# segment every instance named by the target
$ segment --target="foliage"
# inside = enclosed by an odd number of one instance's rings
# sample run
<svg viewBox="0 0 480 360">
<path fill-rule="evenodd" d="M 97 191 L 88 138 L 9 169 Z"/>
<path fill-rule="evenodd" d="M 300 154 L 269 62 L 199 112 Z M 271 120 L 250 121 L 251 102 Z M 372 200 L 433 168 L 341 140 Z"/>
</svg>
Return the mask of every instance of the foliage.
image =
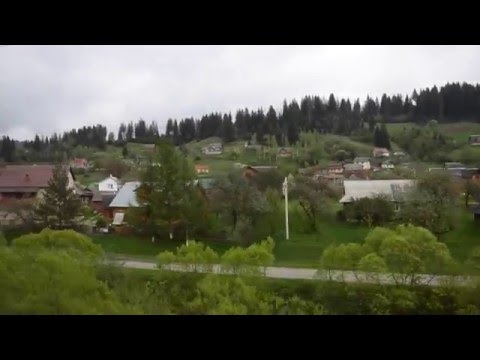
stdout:
<svg viewBox="0 0 480 360">
<path fill-rule="evenodd" d="M 297 200 L 308 219 L 312 231 L 315 231 L 317 227 L 317 222 L 320 215 L 325 214 L 328 210 L 328 199 L 335 196 L 335 192 L 326 182 L 318 181 L 304 177 L 298 177 L 295 182 L 295 184 L 290 192 L 292 200 Z"/>
<path fill-rule="evenodd" d="M 394 208 L 392 203 L 388 199 L 380 195 L 372 198 L 362 198 L 355 201 L 345 207 L 345 215 L 348 220 L 354 220 L 365 223 L 370 227 L 373 225 L 381 225 L 390 222 L 394 216 Z"/>
<path fill-rule="evenodd" d="M 102 161 L 102 165 L 101 165 L 105 170 L 106 175 L 111 175 L 120 178 L 126 174 L 129 170 L 129 166 L 123 161 L 121 159 L 111 158 L 107 158 Z"/>
<path fill-rule="evenodd" d="M 35 216 L 38 217 L 43 224 L 52 227 L 58 227 L 60 228 L 72 225 L 76 216 L 78 216 L 81 208 L 81 203 L 71 187 L 69 187 L 67 174 L 65 168 L 61 166 L 58 166 L 54 169 L 52 178 L 48 181 L 48 186 L 43 193 L 42 197 L 34 211 Z"/>
<path fill-rule="evenodd" d="M 187 245 L 183 245 L 177 248 L 176 254 L 168 251 L 160 253 L 157 257 L 159 267 L 161 268 L 165 265 L 176 263 L 183 265 L 188 270 L 195 272 L 202 270 L 210 270 L 212 269 L 211 265 L 215 264 L 218 258 L 218 254 L 210 248 L 202 243 L 190 240 Z"/>
<path fill-rule="evenodd" d="M 96 265 L 90 261 L 92 257 L 96 257 L 100 254 L 101 250 L 82 235 L 69 231 L 57 231 L 45 230 L 37 235 L 27 235 L 14 240 L 12 247 L 0 247 L 0 286 L 2 293 L 0 300 L 0 312 L 4 314 L 125 314 L 132 313 L 132 309 L 120 303 L 116 296 L 96 275 Z"/>
<path fill-rule="evenodd" d="M 238 234 L 244 243 L 253 241 L 248 236 L 251 228 L 255 226 L 261 216 L 265 215 L 269 210 L 268 204 L 264 193 L 260 192 L 257 187 L 249 183 L 238 171 L 230 173 L 226 178 L 219 180 L 215 193 L 211 195 L 212 210 L 223 217 L 231 227 L 232 233 L 236 230 L 238 225 L 243 224 L 244 228 L 239 230 L 243 234 Z"/>
<path fill-rule="evenodd" d="M 275 245 L 272 238 L 268 237 L 267 239 L 258 244 L 252 244 L 247 248 L 233 247 L 225 252 L 221 258 L 222 266 L 224 271 L 235 274 L 257 274 L 259 267 L 263 267 L 263 272 L 265 276 L 266 267 L 272 265 L 274 261 L 273 249 Z"/>
<path fill-rule="evenodd" d="M 377 227 L 367 235 L 362 245 L 354 243 L 332 246 L 326 249 L 322 255 L 321 262 L 321 268 L 329 270 L 359 270 L 363 271 L 388 272 L 398 284 L 414 284 L 418 282 L 418 274 L 428 272 L 449 271 L 454 262 L 445 244 L 439 242 L 433 234 L 426 229 L 409 225 L 400 225 L 393 229 L 389 229 Z"/>
<path fill-rule="evenodd" d="M 458 191 L 449 175 L 428 173 L 416 181 L 416 189 L 412 190 L 407 196 L 406 202 L 402 207 L 400 213 L 400 218 L 405 222 L 424 227 L 437 234 L 449 231 L 453 228 L 455 214 L 450 210 L 455 207 Z"/>
<path fill-rule="evenodd" d="M 205 202 L 200 198 L 199 189 L 194 184 L 193 166 L 167 141 L 162 141 L 157 144 L 157 152 L 152 161 L 141 174 L 141 185 L 137 191 L 137 199 L 143 206 L 137 209 L 138 216 L 134 217 L 150 234 L 164 234 L 168 232 L 172 237 L 175 228 L 188 226 L 193 229 L 202 225 L 202 220 L 208 213 Z"/>
<path fill-rule="evenodd" d="M 39 249 L 58 250 L 62 250 L 77 256 L 86 256 L 93 259 L 99 258 L 103 256 L 103 249 L 98 245 L 94 244 L 90 238 L 72 230 L 52 230 L 47 228 L 36 234 L 29 234 L 18 237 L 12 241 L 12 248 L 37 251 Z"/>
</svg>

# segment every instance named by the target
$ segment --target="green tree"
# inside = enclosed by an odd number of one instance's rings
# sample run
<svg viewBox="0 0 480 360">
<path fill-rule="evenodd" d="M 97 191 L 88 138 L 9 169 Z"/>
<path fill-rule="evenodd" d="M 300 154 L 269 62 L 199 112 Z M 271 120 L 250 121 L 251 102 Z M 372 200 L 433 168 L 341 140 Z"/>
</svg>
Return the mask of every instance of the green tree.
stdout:
<svg viewBox="0 0 480 360">
<path fill-rule="evenodd" d="M 174 263 L 182 264 L 187 270 L 195 272 L 203 270 L 212 271 L 212 265 L 216 263 L 218 259 L 218 254 L 209 247 L 204 245 L 203 243 L 190 240 L 187 245 L 183 245 L 177 248 L 176 255 L 168 251 L 160 253 L 157 257 L 159 267 L 169 264 Z"/>
<path fill-rule="evenodd" d="M 26 236 L 13 240 L 13 247 L 0 247 L 0 287 L 2 291 L 0 298 L 0 312 L 4 314 L 50 314 L 54 315 L 73 314 L 126 314 L 133 313 L 132 308 L 122 305 L 114 293 L 107 287 L 105 283 L 97 278 L 97 264 L 91 261 L 93 256 L 97 256 L 101 249 L 92 244 L 89 239 L 73 232 L 56 232 L 48 230 L 43 232 L 36 237 Z"/>
<path fill-rule="evenodd" d="M 41 198 L 34 211 L 35 216 L 39 218 L 43 223 L 45 225 L 52 227 L 58 227 L 60 228 L 72 225 L 75 217 L 79 215 L 81 208 L 81 203 L 71 187 L 70 188 L 68 178 L 65 167 L 57 166 L 53 171 L 53 176 L 49 181 L 47 187 L 43 193 Z"/>
<path fill-rule="evenodd" d="M 345 215 L 347 219 L 366 223 L 370 227 L 373 225 L 379 225 L 384 224 L 392 220 L 394 216 L 394 208 L 391 202 L 383 196 L 376 196 L 372 198 L 362 198 L 355 201 L 345 209 Z"/>
<path fill-rule="evenodd" d="M 449 175 L 429 173 L 417 179 L 416 185 L 416 189 L 411 190 L 407 195 L 406 200 L 400 211 L 400 218 L 405 222 L 424 227 L 437 234 L 449 231 L 453 228 L 455 214 L 450 210 L 455 207 L 458 191 Z"/>
<path fill-rule="evenodd" d="M 172 144 L 164 140 L 157 144 L 157 151 L 152 160 L 140 175 L 141 180 L 141 184 L 137 191 L 137 198 L 143 206 L 137 210 L 141 213 L 140 218 L 142 221 L 143 227 L 149 234 L 160 234 L 167 231 L 172 239 L 174 229 L 183 226 L 188 223 L 191 227 L 195 225 L 191 220 L 191 215 L 192 211 L 190 201 L 199 190 L 194 184 L 194 178 L 193 167 L 181 153 L 174 148 Z"/>
<path fill-rule="evenodd" d="M 126 158 L 128 155 L 128 150 L 127 146 L 124 146 L 122 149 L 122 154 L 123 158 Z"/>
<path fill-rule="evenodd" d="M 327 248 L 322 255 L 321 262 L 321 269 L 358 270 L 369 272 L 388 272 L 397 284 L 414 285 L 420 281 L 420 275 L 428 272 L 451 271 L 454 262 L 445 244 L 438 242 L 437 238 L 427 229 L 410 225 L 400 225 L 393 229 L 377 227 L 367 235 L 364 244 L 343 244 Z"/>
<path fill-rule="evenodd" d="M 242 279 L 238 277 L 224 277 L 216 275 L 208 275 L 198 283 L 198 296 L 189 304 L 194 313 L 200 314 L 219 315 L 236 315 L 259 314 L 267 314 L 271 313 L 270 296 L 257 290 L 255 286 L 249 285 Z"/>
<path fill-rule="evenodd" d="M 328 198 L 335 196 L 335 191 L 329 187 L 327 183 L 311 180 L 313 179 L 302 177 L 298 177 L 295 184 L 290 192 L 292 199 L 298 200 L 300 206 L 304 212 L 308 219 L 311 231 L 315 231 L 317 228 L 317 222 L 320 215 L 326 213 L 329 205 Z"/>
</svg>

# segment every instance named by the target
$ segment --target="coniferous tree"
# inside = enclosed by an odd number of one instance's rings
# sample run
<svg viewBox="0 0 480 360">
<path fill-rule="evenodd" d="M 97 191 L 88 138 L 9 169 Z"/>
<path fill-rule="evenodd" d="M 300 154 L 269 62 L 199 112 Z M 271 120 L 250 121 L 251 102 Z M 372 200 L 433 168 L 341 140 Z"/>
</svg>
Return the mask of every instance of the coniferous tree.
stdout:
<svg viewBox="0 0 480 360">
<path fill-rule="evenodd" d="M 235 137 L 234 136 L 234 126 L 233 126 L 231 114 L 225 114 L 223 117 L 222 136 L 223 142 L 228 143 L 234 141 Z"/>
<path fill-rule="evenodd" d="M 55 228 L 61 228 L 72 225 L 75 218 L 79 213 L 81 207 L 81 203 L 79 199 L 75 194 L 72 188 L 69 187 L 69 181 L 66 168 L 62 166 L 56 166 L 53 171 L 53 177 L 48 181 L 48 186 L 45 190 L 41 199 L 34 211 L 35 216 L 39 218 L 43 223 L 44 225 Z"/>
</svg>

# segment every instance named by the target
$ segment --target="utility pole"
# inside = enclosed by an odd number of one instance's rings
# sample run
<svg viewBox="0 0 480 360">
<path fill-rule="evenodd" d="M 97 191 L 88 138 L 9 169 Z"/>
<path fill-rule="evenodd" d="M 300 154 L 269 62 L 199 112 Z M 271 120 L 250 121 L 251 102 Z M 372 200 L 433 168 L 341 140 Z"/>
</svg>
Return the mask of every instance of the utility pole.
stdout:
<svg viewBox="0 0 480 360">
<path fill-rule="evenodd" d="M 288 211 L 288 177 L 285 177 L 285 180 L 284 180 L 282 189 L 284 197 L 285 197 L 285 217 L 286 235 L 286 240 L 289 240 L 289 230 Z"/>
</svg>

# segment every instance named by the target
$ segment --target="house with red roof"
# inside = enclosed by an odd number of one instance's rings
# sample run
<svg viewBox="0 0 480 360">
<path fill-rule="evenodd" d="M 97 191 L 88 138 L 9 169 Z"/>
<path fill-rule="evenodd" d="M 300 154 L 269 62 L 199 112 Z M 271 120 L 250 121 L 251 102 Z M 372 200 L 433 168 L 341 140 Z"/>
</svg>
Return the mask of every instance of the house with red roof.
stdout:
<svg viewBox="0 0 480 360">
<path fill-rule="evenodd" d="M 4 204 L 14 202 L 15 200 L 26 199 L 36 200 L 44 189 L 48 187 L 49 180 L 53 177 L 54 165 L 9 165 L 0 168 L 0 203 Z M 68 187 L 74 189 L 75 177 L 70 167 L 64 167 L 68 177 Z"/>
</svg>

